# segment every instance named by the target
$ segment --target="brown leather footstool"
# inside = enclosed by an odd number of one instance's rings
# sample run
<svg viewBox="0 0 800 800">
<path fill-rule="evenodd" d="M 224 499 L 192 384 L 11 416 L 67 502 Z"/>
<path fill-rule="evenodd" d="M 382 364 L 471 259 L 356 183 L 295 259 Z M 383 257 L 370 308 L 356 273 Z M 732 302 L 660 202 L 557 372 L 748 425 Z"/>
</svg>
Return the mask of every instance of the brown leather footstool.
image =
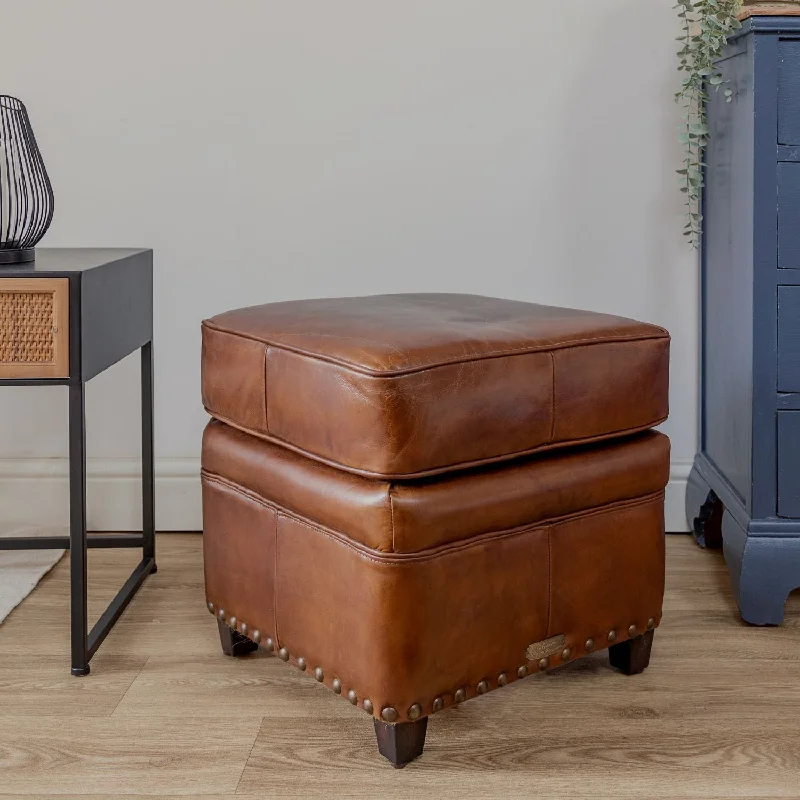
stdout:
<svg viewBox="0 0 800 800">
<path fill-rule="evenodd" d="M 647 667 L 655 627 L 660 622 L 664 582 L 664 492 L 669 470 L 669 439 L 649 429 L 667 417 L 669 335 L 661 328 L 611 316 L 475 296 L 422 294 L 277 303 L 225 313 L 203 323 L 203 403 L 212 417 L 203 440 L 203 479 L 205 574 L 208 609 L 217 617 L 224 651 L 234 656 L 265 647 L 374 717 L 380 752 L 399 767 L 422 753 L 428 715 L 608 646 L 612 664 L 630 675 Z"/>
</svg>

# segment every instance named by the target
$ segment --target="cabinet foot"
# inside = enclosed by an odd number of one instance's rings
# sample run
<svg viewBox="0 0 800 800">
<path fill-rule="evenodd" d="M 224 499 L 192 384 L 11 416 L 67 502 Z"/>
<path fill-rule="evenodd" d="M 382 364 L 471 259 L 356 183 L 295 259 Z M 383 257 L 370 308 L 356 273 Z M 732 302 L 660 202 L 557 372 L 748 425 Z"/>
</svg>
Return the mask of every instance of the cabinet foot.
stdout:
<svg viewBox="0 0 800 800">
<path fill-rule="evenodd" d="M 687 520 L 698 545 L 703 548 L 717 549 L 722 547 L 722 518 L 724 510 L 723 504 L 699 472 L 696 466 L 692 469 L 687 483 L 686 504 L 686 512 Z"/>
</svg>

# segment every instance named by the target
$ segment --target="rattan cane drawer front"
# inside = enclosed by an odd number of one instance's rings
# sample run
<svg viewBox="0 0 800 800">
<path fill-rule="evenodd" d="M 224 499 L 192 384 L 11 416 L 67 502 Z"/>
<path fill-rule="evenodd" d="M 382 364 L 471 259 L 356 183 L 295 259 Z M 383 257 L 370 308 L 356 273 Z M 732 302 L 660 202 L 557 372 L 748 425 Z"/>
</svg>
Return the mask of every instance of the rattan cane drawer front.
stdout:
<svg viewBox="0 0 800 800">
<path fill-rule="evenodd" d="M 65 278 L 0 278 L 0 379 L 39 378 L 69 378 L 69 280 Z"/>
</svg>

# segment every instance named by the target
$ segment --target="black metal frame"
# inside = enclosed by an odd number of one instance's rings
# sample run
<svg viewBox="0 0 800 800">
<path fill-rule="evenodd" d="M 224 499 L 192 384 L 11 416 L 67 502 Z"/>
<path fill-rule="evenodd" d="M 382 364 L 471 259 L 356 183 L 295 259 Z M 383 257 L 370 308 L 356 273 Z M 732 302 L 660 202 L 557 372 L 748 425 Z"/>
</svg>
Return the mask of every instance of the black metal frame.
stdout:
<svg viewBox="0 0 800 800">
<path fill-rule="evenodd" d="M 71 673 L 76 676 L 84 676 L 90 673 L 89 662 L 148 575 L 157 571 L 155 557 L 153 368 L 152 341 L 141 347 L 143 533 L 116 534 L 88 534 L 86 528 L 86 506 L 85 385 L 83 381 L 69 382 L 70 533 L 68 537 L 23 537 L 0 539 L 0 550 L 65 548 L 70 550 L 71 624 Z M 112 548 L 142 547 L 143 557 L 103 614 L 89 632 L 87 610 L 87 548 Z M 34 381 L 41 386 L 68 382 L 43 379 Z M 31 380 L 20 381 L 3 380 L 2 385 L 31 384 Z"/>
</svg>

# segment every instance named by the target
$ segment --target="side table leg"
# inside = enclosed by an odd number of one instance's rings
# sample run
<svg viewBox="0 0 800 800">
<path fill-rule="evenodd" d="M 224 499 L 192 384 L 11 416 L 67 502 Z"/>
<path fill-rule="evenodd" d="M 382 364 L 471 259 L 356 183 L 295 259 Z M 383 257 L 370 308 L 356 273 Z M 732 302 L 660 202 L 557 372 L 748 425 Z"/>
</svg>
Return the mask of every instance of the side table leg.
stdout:
<svg viewBox="0 0 800 800">
<path fill-rule="evenodd" d="M 90 672 L 87 638 L 87 548 L 86 521 L 86 463 L 85 440 L 85 402 L 84 383 L 78 382 L 69 386 L 69 452 L 70 474 L 70 585 L 71 607 L 71 673 L 76 676 L 85 676 Z"/>
<path fill-rule="evenodd" d="M 142 467 L 143 533 L 144 537 L 143 558 L 153 560 L 151 574 L 157 571 L 155 560 L 155 515 L 154 436 L 154 392 L 153 369 L 153 351 L 151 340 L 141 348 L 141 395 L 142 431 Z"/>
</svg>

